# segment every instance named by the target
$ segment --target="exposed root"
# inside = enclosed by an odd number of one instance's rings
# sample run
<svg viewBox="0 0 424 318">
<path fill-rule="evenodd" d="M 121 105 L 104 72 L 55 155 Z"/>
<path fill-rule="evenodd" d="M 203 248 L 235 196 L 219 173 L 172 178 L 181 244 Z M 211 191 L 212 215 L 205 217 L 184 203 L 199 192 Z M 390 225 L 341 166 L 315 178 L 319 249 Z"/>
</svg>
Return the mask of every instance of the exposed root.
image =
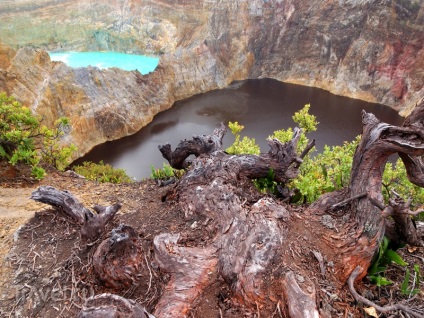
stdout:
<svg viewBox="0 0 424 318">
<path fill-rule="evenodd" d="M 93 297 L 88 298 L 82 309 L 77 317 L 82 318 L 115 317 L 130 318 L 156 318 L 150 314 L 139 304 L 131 300 L 126 299 L 120 296 L 112 294 L 101 294 Z"/>
<path fill-rule="evenodd" d="M 165 288 L 165 291 L 156 307 L 155 315 L 162 318 L 186 317 L 187 314 L 196 298 L 200 296 L 205 288 L 211 283 L 217 268 L 217 264 L 216 249 L 212 247 L 196 248 L 181 247 L 177 243 L 180 235 L 166 234 L 157 235 L 154 240 L 155 257 L 162 271 L 171 274 L 170 280 Z"/>
<path fill-rule="evenodd" d="M 380 306 L 362 296 L 355 290 L 354 285 L 355 280 L 364 269 L 359 266 L 357 266 L 348 279 L 348 283 L 349 289 L 355 300 L 364 304 L 364 305 L 374 307 L 378 311 L 382 313 L 388 313 L 394 311 L 402 311 L 414 317 L 418 318 L 422 318 L 424 314 L 424 308 L 420 308 L 418 311 L 411 308 L 402 304 L 397 304 L 385 306 Z"/>
<path fill-rule="evenodd" d="M 124 287 L 128 288 L 133 285 L 139 280 L 143 259 L 143 252 L 140 239 L 134 229 L 128 226 L 123 225 L 112 231 L 111 237 L 103 241 L 98 247 L 93 256 L 93 267 L 99 279 L 107 286 L 115 288 L 119 288 Z"/>
<path fill-rule="evenodd" d="M 50 186 L 42 186 L 32 193 L 31 199 L 59 208 L 69 217 L 81 225 L 81 237 L 84 242 L 91 243 L 97 239 L 103 232 L 107 224 L 112 220 L 116 213 L 120 210 L 121 206 L 120 204 L 116 204 L 106 207 L 97 205 L 92 208 L 98 213 L 93 213 L 88 209 L 76 198 L 69 191 L 62 191 Z"/>
<path fill-rule="evenodd" d="M 288 308 L 290 317 L 295 318 L 319 318 L 319 314 L 317 308 L 316 309 L 315 291 L 312 291 L 312 293 L 305 293 L 299 286 L 296 280 L 294 273 L 290 271 L 285 276 L 283 282 L 283 287 L 284 294 Z"/>
</svg>

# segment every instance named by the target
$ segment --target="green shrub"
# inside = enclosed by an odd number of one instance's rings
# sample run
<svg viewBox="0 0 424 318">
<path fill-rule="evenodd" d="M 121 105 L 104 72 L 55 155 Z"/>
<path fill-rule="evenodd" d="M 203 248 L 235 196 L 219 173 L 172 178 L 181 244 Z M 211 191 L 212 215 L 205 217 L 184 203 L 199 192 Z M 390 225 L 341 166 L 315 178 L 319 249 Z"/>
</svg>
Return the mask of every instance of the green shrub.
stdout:
<svg viewBox="0 0 424 318">
<path fill-rule="evenodd" d="M 298 152 L 302 152 L 309 142 L 309 140 L 306 134 L 316 130 L 318 123 L 316 120 L 316 116 L 309 114 L 310 104 L 306 104 L 302 109 L 295 113 L 292 117 L 294 121 L 302 130 L 298 145 Z M 225 150 L 230 154 L 260 154 L 260 147 L 255 143 L 255 139 L 245 137 L 240 141 L 240 133 L 245 127 L 236 122 L 234 123 L 230 122 L 229 127 L 232 133 L 235 137 L 234 143 L 228 148 Z M 274 173 L 271 169 L 266 177 L 258 179 L 253 181 L 256 187 L 262 192 L 268 192 L 275 195 L 278 195 L 278 184 L 274 180 Z M 283 143 L 291 140 L 293 136 L 293 129 L 289 128 L 276 131 L 268 138 L 277 139 Z M 305 159 L 304 157 L 304 163 L 301 167 L 309 161 L 309 153 Z M 310 153 L 315 150 L 311 149 Z"/>
<path fill-rule="evenodd" d="M 411 288 L 410 285 L 410 271 L 407 267 L 405 277 L 401 285 L 401 291 L 402 295 L 406 296 L 411 297 L 419 293 L 420 291 L 420 285 L 422 277 L 420 271 L 420 267 L 418 264 L 414 264 L 413 268 L 414 272 L 414 276 Z"/>
<path fill-rule="evenodd" d="M 406 170 L 404 165 L 401 159 L 398 159 L 394 165 L 391 163 L 387 163 L 383 176 L 383 193 L 386 203 L 393 195 L 392 191 L 396 192 L 400 196 L 405 199 L 411 198 L 413 207 L 417 207 L 424 202 L 424 188 L 417 186 L 413 184 L 408 180 Z M 422 213 L 420 218 L 424 218 L 424 213 Z"/>
<path fill-rule="evenodd" d="M 40 180 L 45 174 L 42 164 L 50 164 L 62 171 L 69 163 L 73 153 L 76 149 L 75 145 L 67 146 L 61 146 L 59 143 L 60 139 L 64 134 L 64 130 L 69 124 L 66 118 L 62 118 L 55 122 L 55 126 L 51 129 L 41 125 L 41 119 L 34 115 L 29 108 L 23 106 L 12 97 L 7 96 L 4 92 L 0 92 L 0 158 L 5 159 L 11 164 L 23 163 L 32 167 L 32 175 Z"/>
<path fill-rule="evenodd" d="M 151 169 L 151 173 L 150 178 L 154 179 L 155 180 L 159 180 L 157 179 L 164 180 L 169 179 L 173 177 L 179 178 L 183 175 L 184 171 L 185 170 L 180 170 L 172 168 L 169 164 L 163 163 L 163 168 L 155 168 L 152 164 Z"/>
<path fill-rule="evenodd" d="M 306 157 L 300 168 L 300 172 L 298 177 L 291 182 L 290 186 L 298 188 L 304 197 L 304 201 L 309 202 L 313 202 L 320 196 L 325 193 L 337 190 L 347 186 L 350 180 L 350 175 L 354 152 L 360 140 L 360 136 L 351 142 L 344 142 L 343 146 L 325 146 L 323 152 L 312 158 Z"/>
<path fill-rule="evenodd" d="M 86 161 L 79 165 L 73 167 L 74 171 L 79 174 L 90 180 L 95 180 L 102 183 L 104 182 L 117 183 L 128 183 L 133 181 L 127 174 L 124 169 L 119 168 L 115 168 L 109 164 L 105 164 L 102 160 L 98 163 L 94 163 L 89 161 Z"/>
<path fill-rule="evenodd" d="M 287 185 L 292 189 L 299 189 L 299 201 L 311 203 L 324 193 L 340 189 L 347 186 L 350 180 L 350 175 L 354 153 L 360 141 L 360 135 L 350 142 L 346 142 L 341 146 L 325 146 L 323 152 L 313 157 L 309 155 L 315 150 L 311 150 L 300 167 L 299 176 Z M 403 162 L 399 159 L 394 166 L 390 163 L 387 164 L 383 177 L 383 194 L 387 203 L 392 191 L 394 191 L 405 199 L 412 198 L 413 206 L 417 207 L 420 203 L 424 202 L 424 189 L 409 182 Z M 317 129 L 318 123 L 315 116 L 309 114 L 310 105 L 308 103 L 304 108 L 294 114 L 292 118 L 297 125 L 303 130 L 298 145 L 299 154 L 305 148 L 309 141 L 307 134 Z M 237 123 L 229 123 L 230 130 L 235 136 L 235 142 L 226 150 L 231 154 L 257 154 L 261 151 L 253 139 L 245 137 L 240 141 L 240 133 L 244 127 Z M 254 184 L 263 192 L 268 189 L 270 193 L 275 193 L 277 186 L 276 182 L 270 180 L 272 173 L 262 180 L 254 180 Z M 283 142 L 291 140 L 293 133 L 293 129 L 289 128 L 276 131 L 269 138 L 275 138 Z M 424 218 L 424 212 L 418 218 Z"/>
<path fill-rule="evenodd" d="M 245 127 L 237 122 L 229 122 L 228 126 L 235 137 L 235 141 L 231 146 L 226 149 L 226 152 L 230 154 L 256 154 L 256 155 L 260 153 L 260 147 L 256 144 L 255 139 L 247 137 L 243 137 L 240 141 L 240 133 Z"/>
<path fill-rule="evenodd" d="M 51 165 L 62 172 L 71 162 L 72 154 L 77 150 L 76 146 L 72 144 L 66 147 L 59 144 L 58 141 L 65 134 L 64 131 L 69 127 L 69 121 L 66 117 L 62 117 L 55 121 L 54 129 L 49 129 L 45 126 L 41 127 L 41 133 L 43 137 L 43 142 L 41 150 L 41 160 L 46 163 Z"/>
</svg>

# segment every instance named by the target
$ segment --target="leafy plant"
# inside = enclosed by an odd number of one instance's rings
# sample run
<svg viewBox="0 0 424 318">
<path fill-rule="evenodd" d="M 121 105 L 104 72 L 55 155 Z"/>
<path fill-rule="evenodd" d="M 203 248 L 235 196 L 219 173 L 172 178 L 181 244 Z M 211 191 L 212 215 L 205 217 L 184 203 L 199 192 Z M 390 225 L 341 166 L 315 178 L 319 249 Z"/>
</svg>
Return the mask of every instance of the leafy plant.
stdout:
<svg viewBox="0 0 424 318">
<path fill-rule="evenodd" d="M 72 144 L 69 146 L 62 146 L 57 141 L 65 135 L 65 131 L 69 126 L 69 121 L 66 117 L 62 117 L 55 121 L 54 128 L 49 130 L 46 126 L 41 127 L 41 134 L 43 137 L 43 146 L 41 149 L 41 160 L 53 166 L 58 170 L 63 171 L 71 162 L 72 154 L 77 150 L 76 146 Z"/>
<path fill-rule="evenodd" d="M 175 177 L 180 178 L 184 172 L 184 170 L 180 170 L 172 168 L 169 164 L 163 163 L 163 168 L 156 168 L 153 166 L 151 166 L 151 178 L 156 180 L 159 179 L 169 179 L 173 177 Z"/>
<path fill-rule="evenodd" d="M 21 163 L 28 165 L 32 168 L 32 173 L 35 178 L 40 179 L 44 177 L 45 172 L 40 164 L 51 164 L 59 169 L 63 169 L 69 164 L 72 153 L 76 150 L 76 146 L 63 146 L 59 144 L 60 138 L 64 135 L 64 131 L 69 125 L 67 119 L 62 118 L 57 121 L 54 128 L 50 129 L 45 126 L 41 126 L 41 119 L 34 115 L 29 108 L 23 106 L 12 97 L 7 96 L 5 92 L 0 92 L 0 158 L 7 160 L 10 164 L 15 165 Z"/>
<path fill-rule="evenodd" d="M 229 127 L 232 133 L 235 137 L 234 143 L 225 150 L 231 154 L 260 154 L 260 147 L 256 144 L 255 139 L 247 137 L 240 138 L 240 134 L 244 127 L 237 122 L 229 122 Z M 316 119 L 316 116 L 309 114 L 310 104 L 307 104 L 292 116 L 293 121 L 303 130 L 298 144 L 298 151 L 301 152 L 307 145 L 309 141 L 306 135 L 308 133 L 316 130 L 318 123 Z M 254 180 L 255 186 L 262 192 L 266 192 L 278 195 L 278 184 L 274 180 L 274 173 L 271 169 L 266 177 Z M 291 128 L 276 131 L 268 138 L 277 139 L 283 143 L 291 140 L 293 135 L 293 129 Z M 309 154 L 304 160 L 304 165 L 309 159 Z"/>
<path fill-rule="evenodd" d="M 408 265 L 397 252 L 389 248 L 389 240 L 387 237 L 383 237 L 383 239 L 381 243 L 377 254 L 372 264 L 368 271 L 368 276 L 371 282 L 375 284 L 380 287 L 391 284 L 393 283 L 391 281 L 384 277 L 384 273 L 392 262 L 404 267 Z"/>
<path fill-rule="evenodd" d="M 127 174 L 124 169 L 119 168 L 115 168 L 109 164 L 105 164 L 102 160 L 98 163 L 94 163 L 89 161 L 86 161 L 79 165 L 73 167 L 74 171 L 79 174 L 90 180 L 95 180 L 102 183 L 106 182 L 113 183 L 128 183 L 133 181 Z"/>
<path fill-rule="evenodd" d="M 275 178 L 275 174 L 272 168 L 268 172 L 267 177 L 257 179 L 253 180 L 253 182 L 256 188 L 263 193 L 270 193 L 274 195 L 278 195 L 278 183 L 274 180 Z"/>
<path fill-rule="evenodd" d="M 401 291 L 402 295 L 411 297 L 415 295 L 420 292 L 419 285 L 420 287 L 420 282 L 421 278 L 420 269 L 419 265 L 415 264 L 413 268 L 414 268 L 414 276 L 413 283 L 411 288 L 409 288 L 410 280 L 410 272 L 408 268 L 406 270 L 405 276 L 404 280 L 401 285 Z"/>
<path fill-rule="evenodd" d="M 394 165 L 391 163 L 387 163 L 386 168 L 383 175 L 383 193 L 386 203 L 392 194 L 392 191 L 394 191 L 399 195 L 404 198 L 412 198 L 412 203 L 414 206 L 418 206 L 424 202 L 424 188 L 417 186 L 413 184 L 408 180 L 406 170 L 404 165 L 401 159 L 398 159 Z"/>
<path fill-rule="evenodd" d="M 235 141 L 231 146 L 226 149 L 226 152 L 230 154 L 256 154 L 256 155 L 260 153 L 260 147 L 256 144 L 255 139 L 244 136 L 242 140 L 240 140 L 240 133 L 245 127 L 237 122 L 229 122 L 228 126 L 235 137 Z"/>
<path fill-rule="evenodd" d="M 307 135 L 309 133 L 317 130 L 317 125 L 320 123 L 316 121 L 316 116 L 309 114 L 310 104 L 306 104 L 302 109 L 295 113 L 292 117 L 293 121 L 302 129 L 302 134 L 301 134 L 297 148 L 298 152 L 302 152 L 309 142 Z M 287 142 L 291 140 L 293 136 L 293 128 L 284 129 L 275 131 L 269 138 L 273 138 L 277 139 L 282 142 Z M 316 149 L 313 149 L 308 153 L 310 154 Z"/>
<path fill-rule="evenodd" d="M 349 182 L 354 152 L 360 140 L 360 136 L 351 142 L 344 142 L 343 146 L 325 146 L 323 152 L 312 158 L 306 158 L 300 167 L 300 172 L 298 177 L 292 181 L 291 186 L 299 189 L 306 202 L 314 202 L 320 196 L 325 193 L 337 190 L 347 186 Z"/>
</svg>

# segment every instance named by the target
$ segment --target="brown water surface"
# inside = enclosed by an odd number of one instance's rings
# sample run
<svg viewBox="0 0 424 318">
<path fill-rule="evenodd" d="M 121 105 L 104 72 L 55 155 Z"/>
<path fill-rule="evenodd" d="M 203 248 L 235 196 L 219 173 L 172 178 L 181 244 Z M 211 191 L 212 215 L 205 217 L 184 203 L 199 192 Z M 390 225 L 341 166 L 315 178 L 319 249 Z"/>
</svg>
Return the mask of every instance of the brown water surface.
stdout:
<svg viewBox="0 0 424 318">
<path fill-rule="evenodd" d="M 392 124 L 400 125 L 403 120 L 397 113 L 389 107 L 334 95 L 321 89 L 283 83 L 270 79 L 259 79 L 233 84 L 228 88 L 199 95 L 178 102 L 170 109 L 155 116 L 154 120 L 137 134 L 97 146 L 88 154 L 76 162 L 89 161 L 97 162 L 101 160 L 116 167 L 125 169 L 129 175 L 139 180 L 150 176 L 151 166 L 162 167 L 163 159 L 158 149 L 158 145 L 169 142 L 174 149 L 180 140 L 189 138 L 193 135 L 209 134 L 220 122 L 237 121 L 246 127 L 241 134 L 255 138 L 264 153 L 269 150 L 265 139 L 276 130 L 284 128 L 293 127 L 292 115 L 307 103 L 311 104 L 310 113 L 316 115 L 319 122 L 318 130 L 311 134 L 311 138 L 315 138 L 318 151 L 322 151 L 324 145 L 342 145 L 344 141 L 351 141 L 362 131 L 361 113 L 363 109 L 374 114 L 382 121 Z M 230 146 L 234 139 L 229 131 L 224 139 L 224 147 Z"/>
</svg>

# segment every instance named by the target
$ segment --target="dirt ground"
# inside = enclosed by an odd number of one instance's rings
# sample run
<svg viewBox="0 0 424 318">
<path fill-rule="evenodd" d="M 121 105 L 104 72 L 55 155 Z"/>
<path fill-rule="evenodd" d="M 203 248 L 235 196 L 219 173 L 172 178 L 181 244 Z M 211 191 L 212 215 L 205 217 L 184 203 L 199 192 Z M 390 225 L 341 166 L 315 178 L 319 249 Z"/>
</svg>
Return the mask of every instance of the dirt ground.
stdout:
<svg viewBox="0 0 424 318">
<path fill-rule="evenodd" d="M 116 293 L 127 298 L 135 300 L 152 312 L 169 276 L 160 272 L 152 256 L 152 240 L 155 235 L 165 232 L 176 232 L 190 225 L 182 217 L 177 205 L 171 200 L 164 200 L 164 196 L 172 190 L 172 185 L 161 187 L 153 180 L 118 185 L 110 184 L 101 184 L 72 176 L 66 173 L 51 172 L 43 181 L 37 182 L 28 178 L 20 179 L 15 176 L 0 179 L 0 302 L 0 317 L 75 317 L 87 297 L 106 292 Z M 151 276 L 142 277 L 139 284 L 124 290 L 111 290 L 101 286 L 92 271 L 90 260 L 96 246 L 88 247 L 80 245 L 78 227 L 58 211 L 46 205 L 37 203 L 30 199 L 31 192 L 41 185 L 48 185 L 70 192 L 89 208 L 96 204 L 109 205 L 121 202 L 122 208 L 105 232 L 105 238 L 110 230 L 120 224 L 130 225 L 136 230 L 143 242 L 143 248 Z M 225 317 L 231 318 L 242 317 L 285 317 L 283 311 L 284 305 L 276 301 L 273 308 L 248 310 L 231 298 L 229 288 L 222 280 L 217 279 L 215 283 L 206 290 L 188 317 L 208 318 Z M 320 302 L 317 306 L 331 313 L 331 317 L 371 317 L 366 314 L 362 305 L 355 302 L 346 287 L 344 291 L 330 287 L 317 273 L 317 277 L 310 278 L 322 288 L 316 291 Z M 387 274 L 394 284 L 379 288 L 365 280 L 357 288 L 361 294 L 381 305 L 407 300 L 400 292 L 400 286 L 405 274 L 405 269 L 393 264 Z M 409 264 L 410 270 L 417 263 L 424 274 L 424 252 L 422 248 L 407 247 L 400 250 L 400 254 Z M 409 303 L 411 307 L 424 305 L 424 293 L 423 290 Z M 402 317 L 401 313 L 394 312 L 380 317 Z M 311 255 L 308 262 L 316 262 Z M 270 284 L 277 284 L 270 278 Z"/>
</svg>

